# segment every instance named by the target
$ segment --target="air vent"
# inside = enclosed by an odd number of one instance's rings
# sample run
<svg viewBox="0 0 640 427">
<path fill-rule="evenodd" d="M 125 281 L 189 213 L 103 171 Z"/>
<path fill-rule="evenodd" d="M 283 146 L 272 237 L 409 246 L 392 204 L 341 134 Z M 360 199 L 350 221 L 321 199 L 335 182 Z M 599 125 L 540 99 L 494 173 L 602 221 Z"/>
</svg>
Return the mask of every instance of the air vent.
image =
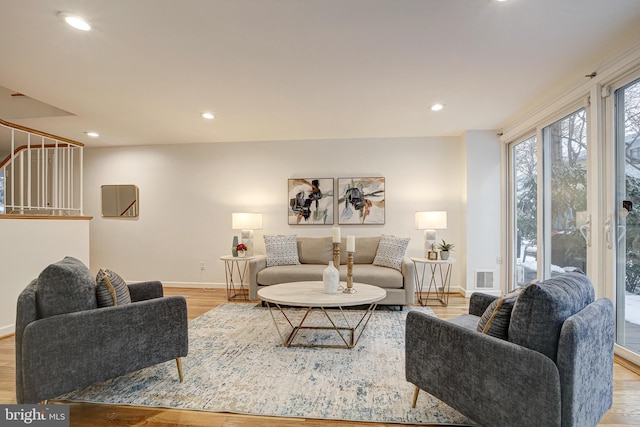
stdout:
<svg viewBox="0 0 640 427">
<path fill-rule="evenodd" d="M 494 270 L 475 270 L 476 278 L 475 289 L 492 289 L 494 286 Z"/>
</svg>

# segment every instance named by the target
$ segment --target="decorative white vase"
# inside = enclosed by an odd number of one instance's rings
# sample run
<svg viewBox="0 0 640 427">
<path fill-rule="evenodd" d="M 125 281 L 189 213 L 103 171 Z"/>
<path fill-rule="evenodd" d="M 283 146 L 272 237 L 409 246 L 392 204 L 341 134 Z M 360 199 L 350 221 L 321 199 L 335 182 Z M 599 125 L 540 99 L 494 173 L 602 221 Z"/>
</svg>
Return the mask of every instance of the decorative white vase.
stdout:
<svg viewBox="0 0 640 427">
<path fill-rule="evenodd" d="M 334 294 L 337 292 L 339 285 L 339 271 L 334 265 L 333 261 L 330 261 L 328 267 L 325 268 L 323 272 L 323 279 L 324 289 L 325 293 L 330 294 Z"/>
<path fill-rule="evenodd" d="M 441 260 L 448 260 L 449 258 L 450 252 L 448 251 L 440 251 L 440 256 Z"/>
<path fill-rule="evenodd" d="M 242 250 L 240 251 L 238 251 L 238 257 L 245 257 L 246 255 L 246 251 Z"/>
</svg>

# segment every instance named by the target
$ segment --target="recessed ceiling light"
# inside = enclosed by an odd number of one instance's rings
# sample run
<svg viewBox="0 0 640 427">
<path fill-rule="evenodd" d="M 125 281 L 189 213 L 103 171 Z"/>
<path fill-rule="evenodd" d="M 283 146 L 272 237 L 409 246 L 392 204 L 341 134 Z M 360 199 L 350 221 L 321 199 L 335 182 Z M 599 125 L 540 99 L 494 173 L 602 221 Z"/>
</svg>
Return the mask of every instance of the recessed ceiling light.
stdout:
<svg viewBox="0 0 640 427">
<path fill-rule="evenodd" d="M 99 137 L 99 133 L 91 131 L 87 132 L 85 132 L 86 135 L 90 137 L 95 138 Z"/>
<path fill-rule="evenodd" d="M 439 111 L 443 109 L 444 107 L 444 105 L 440 103 L 435 103 L 437 104 L 434 104 L 429 108 L 433 111 Z"/>
<path fill-rule="evenodd" d="M 91 26 L 83 17 L 66 12 L 58 12 L 58 16 L 71 26 L 75 28 L 83 31 L 87 31 L 91 30 Z"/>
<path fill-rule="evenodd" d="M 202 117 L 209 120 L 214 119 L 214 114 L 208 112 L 205 112 L 201 113 L 201 115 Z"/>
</svg>

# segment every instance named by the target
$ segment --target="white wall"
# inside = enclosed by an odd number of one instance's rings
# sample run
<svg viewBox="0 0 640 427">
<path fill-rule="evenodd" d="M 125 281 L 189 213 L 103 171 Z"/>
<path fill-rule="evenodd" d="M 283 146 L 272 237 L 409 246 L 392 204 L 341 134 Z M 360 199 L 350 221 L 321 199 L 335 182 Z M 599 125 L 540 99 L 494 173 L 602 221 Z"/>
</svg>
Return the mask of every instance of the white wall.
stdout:
<svg viewBox="0 0 640 427">
<path fill-rule="evenodd" d="M 98 148 L 85 148 L 85 214 L 95 216 L 91 224 L 91 268 L 109 267 L 129 281 L 156 279 L 170 285 L 217 286 L 224 283 L 224 271 L 220 256 L 229 254 L 233 235 L 239 233 L 231 229 L 232 212 L 263 212 L 263 229 L 255 232 L 256 253 L 264 253 L 263 234 L 295 234 L 307 236 L 331 236 L 330 226 L 294 226 L 287 223 L 287 179 L 298 177 L 336 178 L 341 177 L 382 176 L 386 178 L 386 225 L 342 226 L 342 235 L 371 236 L 383 233 L 411 237 L 408 255 L 423 256 L 423 232 L 414 228 L 414 212 L 422 210 L 448 210 L 448 230 L 438 231 L 438 239 L 444 238 L 458 245 L 454 256 L 459 260 L 453 273 L 452 290 L 465 287 L 465 183 L 464 140 L 458 137 L 432 137 L 428 138 L 384 138 L 378 139 L 227 143 Z M 102 218 L 100 214 L 100 186 L 105 184 L 136 184 L 140 191 L 140 217 L 136 219 Z M 499 152 L 491 161 L 499 169 Z M 490 234 L 499 246 L 499 232 Z M 205 272 L 200 271 L 200 261 L 205 261 Z M 499 186 L 495 197 L 499 200 Z"/>
<path fill-rule="evenodd" d="M 16 304 L 19 293 L 48 265 L 60 260 L 67 256 L 73 256 L 88 265 L 90 261 L 89 250 L 89 238 L 90 220 L 26 220 L 0 219 L 0 233 L 2 243 L 0 247 L 0 264 L 2 297 L 0 301 L 0 336 L 14 332 L 14 327 L 16 315 Z"/>
<path fill-rule="evenodd" d="M 476 270 L 487 271 L 493 271 L 494 283 L 493 289 L 480 289 L 485 293 L 500 294 L 502 288 L 500 279 L 501 275 L 501 267 L 497 261 L 501 254 L 501 222 L 502 218 L 501 203 L 501 166 L 500 162 L 502 145 L 495 131 L 467 131 L 464 136 L 464 143 L 466 158 L 466 221 L 465 225 L 466 239 L 466 280 L 467 286 L 465 295 L 469 296 L 473 291 L 480 290 L 475 288 L 475 280 Z"/>
</svg>

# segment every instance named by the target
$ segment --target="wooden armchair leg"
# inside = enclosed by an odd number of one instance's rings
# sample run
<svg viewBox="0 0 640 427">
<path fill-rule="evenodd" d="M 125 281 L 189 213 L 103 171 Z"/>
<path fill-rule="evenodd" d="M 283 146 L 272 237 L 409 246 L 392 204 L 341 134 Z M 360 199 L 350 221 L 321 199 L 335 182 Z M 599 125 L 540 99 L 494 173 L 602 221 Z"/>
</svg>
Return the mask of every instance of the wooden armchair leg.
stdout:
<svg viewBox="0 0 640 427">
<path fill-rule="evenodd" d="M 417 400 L 419 393 L 420 390 L 419 387 L 415 386 L 412 402 L 412 408 L 415 408 L 416 406 Z"/>
<path fill-rule="evenodd" d="M 181 358 L 177 358 L 176 360 L 179 377 L 179 381 L 182 382 L 183 382 L 183 374 L 182 369 Z"/>
</svg>

